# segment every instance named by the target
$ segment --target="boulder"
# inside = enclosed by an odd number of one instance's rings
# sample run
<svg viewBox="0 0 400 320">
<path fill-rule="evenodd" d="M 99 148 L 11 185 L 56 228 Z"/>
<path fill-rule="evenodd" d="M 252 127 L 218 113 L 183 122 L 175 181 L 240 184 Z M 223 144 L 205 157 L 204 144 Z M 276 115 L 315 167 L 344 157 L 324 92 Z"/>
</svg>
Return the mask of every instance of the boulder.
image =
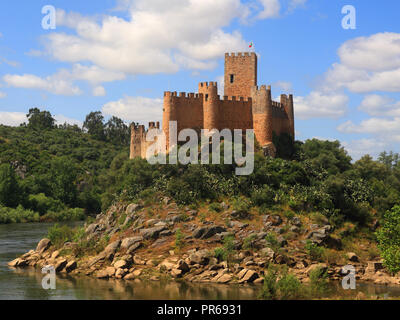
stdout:
<svg viewBox="0 0 400 320">
<path fill-rule="evenodd" d="M 22 268 L 26 266 L 27 266 L 27 261 L 23 259 L 19 258 L 16 259 L 8 263 L 8 266 L 15 268 Z"/>
<path fill-rule="evenodd" d="M 223 274 L 222 276 L 218 278 L 217 282 L 220 283 L 224 284 L 230 282 L 232 280 L 233 276 L 232 274 Z"/>
<path fill-rule="evenodd" d="M 299 217 L 293 217 L 291 221 L 291 223 L 293 226 L 300 227 L 301 225 L 301 221 Z"/>
<path fill-rule="evenodd" d="M 122 269 L 128 267 L 128 265 L 127 261 L 123 260 L 118 260 L 114 265 L 115 268 L 118 269 Z"/>
<path fill-rule="evenodd" d="M 349 261 L 354 262 L 359 262 L 359 259 L 357 255 L 353 252 L 348 252 L 346 255 Z"/>
<path fill-rule="evenodd" d="M 194 231 L 192 235 L 194 239 L 207 239 L 212 237 L 217 234 L 225 232 L 226 230 L 224 227 L 220 226 L 206 226 L 204 227 L 200 227 L 195 230 Z"/>
<path fill-rule="evenodd" d="M 175 269 L 175 268 L 171 270 L 171 276 L 175 278 L 179 278 L 182 277 L 183 273 L 182 270 L 178 269 Z"/>
<path fill-rule="evenodd" d="M 60 272 L 67 266 L 68 262 L 66 259 L 61 259 L 61 260 L 57 262 L 55 266 L 55 270 L 56 272 Z"/>
<path fill-rule="evenodd" d="M 49 249 L 49 248 L 51 245 L 51 241 L 49 239 L 45 238 L 41 240 L 38 244 L 36 250 L 37 252 L 42 253 Z"/>
<path fill-rule="evenodd" d="M 266 247 L 268 248 L 265 248 L 261 249 L 260 254 L 264 257 L 269 258 L 267 259 L 273 260 L 275 256 L 275 255 L 274 251 L 270 248 Z"/>
<path fill-rule="evenodd" d="M 239 282 L 240 283 L 251 283 L 257 279 L 259 278 L 259 277 L 258 273 L 253 270 L 243 269 L 247 271 L 244 274 L 244 275 Z"/>
<path fill-rule="evenodd" d="M 127 249 L 131 247 L 133 245 L 139 242 L 143 241 L 143 237 L 139 236 L 135 236 L 137 237 L 132 237 L 126 238 L 122 241 L 121 246 L 122 249 Z"/>
<path fill-rule="evenodd" d="M 283 222 L 281 217 L 277 215 L 271 217 L 272 226 L 278 226 L 282 224 L 282 222 Z"/>
<path fill-rule="evenodd" d="M 129 249 L 127 251 L 128 254 L 132 254 L 143 245 L 142 244 L 141 242 L 137 242 L 135 243 L 129 247 Z"/>
<path fill-rule="evenodd" d="M 69 273 L 73 271 L 77 268 L 77 262 L 74 260 L 70 261 L 69 261 L 65 267 L 66 272 Z"/>
<path fill-rule="evenodd" d="M 128 205 L 128 207 L 126 209 L 125 213 L 129 215 L 130 214 L 132 214 L 136 212 L 142 208 L 144 208 L 141 205 L 132 203 L 133 204 Z"/>
<path fill-rule="evenodd" d="M 233 219 L 237 219 L 241 220 L 242 219 L 246 219 L 250 217 L 250 216 L 249 212 L 245 211 L 239 211 L 235 210 L 231 212 L 231 216 Z"/>
<path fill-rule="evenodd" d="M 100 279 L 107 279 L 113 276 L 114 276 L 116 271 L 114 267 L 108 267 L 105 269 L 101 270 L 96 273 L 96 277 Z"/>
<path fill-rule="evenodd" d="M 104 250 L 104 252 L 108 254 L 108 255 L 113 254 L 115 254 L 119 247 L 121 243 L 121 240 L 117 240 L 113 242 L 107 246 Z"/>
<path fill-rule="evenodd" d="M 162 231 L 166 230 L 167 228 L 164 226 L 158 226 L 160 227 L 156 227 L 145 229 L 140 230 L 140 234 L 142 235 L 144 239 L 157 239 Z"/>
<path fill-rule="evenodd" d="M 207 265 L 209 262 L 209 251 L 206 249 L 204 249 L 191 254 L 190 253 L 189 260 L 191 265 L 197 264 L 202 265 Z"/>
</svg>

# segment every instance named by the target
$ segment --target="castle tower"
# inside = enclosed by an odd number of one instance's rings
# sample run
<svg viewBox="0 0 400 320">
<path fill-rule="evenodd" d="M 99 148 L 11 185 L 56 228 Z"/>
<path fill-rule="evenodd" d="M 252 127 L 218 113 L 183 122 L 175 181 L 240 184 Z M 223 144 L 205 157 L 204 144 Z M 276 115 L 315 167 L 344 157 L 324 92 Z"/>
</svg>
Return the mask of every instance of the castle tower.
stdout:
<svg viewBox="0 0 400 320">
<path fill-rule="evenodd" d="M 164 92 L 163 113 L 162 129 L 166 137 L 166 146 L 167 150 L 166 151 L 168 152 L 170 148 L 170 143 L 169 139 L 170 135 L 170 121 L 177 121 L 177 114 L 176 105 L 177 93 L 175 92 Z"/>
<path fill-rule="evenodd" d="M 219 129 L 219 120 L 218 116 L 219 110 L 219 98 L 218 93 L 217 82 L 204 82 L 199 84 L 199 94 L 203 94 L 203 103 L 204 125 L 203 123 L 204 129 L 210 130 L 215 129 Z"/>
<path fill-rule="evenodd" d="M 237 53 L 239 54 L 231 53 L 232 54 L 226 53 L 225 56 L 225 72 L 224 81 L 225 91 L 224 96 L 251 97 L 251 89 L 253 86 L 257 86 L 257 57 L 255 53 L 246 52 L 248 53 Z"/>
<path fill-rule="evenodd" d="M 293 96 L 291 93 L 288 98 L 288 96 L 282 93 L 281 98 L 281 103 L 283 106 L 288 118 L 287 131 L 292 137 L 294 140 L 295 138 L 294 117 L 294 109 Z"/>
<path fill-rule="evenodd" d="M 146 154 L 143 154 L 143 149 L 145 149 L 145 145 L 143 145 L 145 136 L 145 129 L 143 125 L 136 125 L 134 122 L 131 126 L 131 133 L 130 154 L 130 159 L 133 159 L 137 157 L 141 157 L 144 158 Z"/>
<path fill-rule="evenodd" d="M 262 148 L 272 142 L 273 137 L 272 122 L 272 109 L 271 86 L 267 88 L 264 84 L 260 89 L 256 86 L 252 88 L 251 96 L 252 98 L 253 125 L 255 136 Z"/>
</svg>

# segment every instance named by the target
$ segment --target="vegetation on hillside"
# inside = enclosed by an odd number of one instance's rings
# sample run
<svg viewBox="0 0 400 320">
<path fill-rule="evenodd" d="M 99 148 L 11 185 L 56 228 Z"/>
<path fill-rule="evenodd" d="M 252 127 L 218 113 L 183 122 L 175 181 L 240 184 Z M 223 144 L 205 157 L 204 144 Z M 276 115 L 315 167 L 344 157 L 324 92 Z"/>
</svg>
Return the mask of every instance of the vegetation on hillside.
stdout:
<svg viewBox="0 0 400 320">
<path fill-rule="evenodd" d="M 128 154 L 129 128 L 120 119 L 113 117 L 106 124 L 103 117 L 94 117 L 90 113 L 86 119 L 84 129 L 66 124 L 56 126 L 51 113 L 34 108 L 27 115 L 27 122 L 19 127 L 0 126 L 0 223 L 25 222 L 47 220 L 55 220 L 59 221 L 83 219 L 87 215 L 95 214 L 101 212 L 101 197 L 102 191 L 98 182 L 99 176 L 105 174 L 115 156 L 121 152 Z M 104 132 L 103 136 L 98 136 L 100 130 Z"/>
</svg>

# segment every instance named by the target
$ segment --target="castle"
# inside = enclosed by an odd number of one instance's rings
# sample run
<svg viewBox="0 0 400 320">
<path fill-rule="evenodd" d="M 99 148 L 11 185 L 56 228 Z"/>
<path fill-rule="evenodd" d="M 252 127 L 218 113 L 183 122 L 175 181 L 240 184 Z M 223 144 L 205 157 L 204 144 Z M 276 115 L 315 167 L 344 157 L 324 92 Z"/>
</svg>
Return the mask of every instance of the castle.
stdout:
<svg viewBox="0 0 400 320">
<path fill-rule="evenodd" d="M 249 52 L 245 53 L 225 53 L 224 97 L 222 98 L 218 95 L 217 82 L 203 82 L 199 84 L 198 93 L 190 93 L 164 92 L 164 100 L 162 129 L 166 137 L 167 153 L 169 149 L 169 121 L 177 121 L 178 131 L 190 128 L 199 131 L 203 129 L 216 129 L 220 130 L 227 129 L 233 130 L 238 129 L 254 129 L 255 137 L 259 144 L 263 148 L 265 153 L 274 156 L 275 148 L 272 142 L 274 132 L 277 136 L 286 133 L 295 139 L 293 95 L 282 94 L 279 102 L 273 101 L 271 95 L 271 86 L 257 86 L 257 54 Z M 143 125 L 132 124 L 131 131 L 131 139 L 130 158 L 140 157 L 145 158 L 147 148 L 152 142 L 146 142 L 146 131 Z M 150 122 L 149 129 L 156 128 L 160 129 L 160 123 Z"/>
</svg>

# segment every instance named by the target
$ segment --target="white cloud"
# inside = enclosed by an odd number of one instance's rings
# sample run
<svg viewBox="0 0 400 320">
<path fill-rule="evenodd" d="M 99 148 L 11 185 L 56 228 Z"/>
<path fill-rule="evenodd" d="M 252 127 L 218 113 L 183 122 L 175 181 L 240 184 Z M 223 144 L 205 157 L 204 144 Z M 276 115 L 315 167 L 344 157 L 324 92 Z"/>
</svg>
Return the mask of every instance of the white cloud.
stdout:
<svg viewBox="0 0 400 320">
<path fill-rule="evenodd" d="M 15 112 L 7 112 L 1 111 L 0 114 L 0 124 L 8 126 L 19 126 L 21 123 L 26 122 L 27 118 L 25 113 Z"/>
<path fill-rule="evenodd" d="M 162 115 L 163 99 L 154 99 L 142 97 L 133 97 L 127 96 L 117 101 L 109 102 L 103 106 L 102 111 L 105 115 L 116 116 L 126 121 L 133 122 L 146 123 L 152 121 L 162 121 Z"/>
<path fill-rule="evenodd" d="M 293 90 L 293 88 L 292 83 L 283 81 L 278 81 L 274 83 L 271 85 L 276 86 L 282 90 L 286 92 L 292 92 Z"/>
<path fill-rule="evenodd" d="M 375 158 L 382 152 L 390 149 L 390 144 L 384 141 L 377 139 L 371 138 L 373 139 L 367 139 L 363 139 L 353 140 L 349 142 L 343 142 L 341 143 L 351 156 L 353 160 L 358 160 L 363 156 L 368 154 Z"/>
<path fill-rule="evenodd" d="M 300 6 L 304 6 L 306 4 L 307 0 L 291 0 L 289 4 L 289 11 L 293 11 L 295 9 Z"/>
<path fill-rule="evenodd" d="M 400 117 L 400 101 L 396 101 L 393 99 L 387 96 L 373 94 L 365 96 L 358 109 L 367 113 L 372 116 L 383 117 Z"/>
<path fill-rule="evenodd" d="M 0 90 L 0 99 L 3 98 L 4 98 L 8 95 L 4 92 L 1 92 Z"/>
<path fill-rule="evenodd" d="M 0 114 L 0 124 L 10 126 L 18 126 L 23 123 L 28 121 L 27 120 L 26 113 L 20 112 L 7 112 L 1 111 Z M 82 122 L 78 120 L 67 117 L 63 115 L 60 114 L 53 117 L 55 119 L 57 124 L 64 124 L 65 122 L 71 124 L 76 124 L 81 127 L 82 126 Z"/>
<path fill-rule="evenodd" d="M 92 92 L 93 96 L 97 96 L 97 97 L 101 96 L 105 96 L 106 95 L 106 91 L 104 87 L 102 86 L 96 86 L 98 87 L 94 87 Z"/>
<path fill-rule="evenodd" d="M 378 33 L 368 37 L 361 37 L 347 41 L 339 48 L 338 53 L 341 62 L 333 64 L 331 68 L 326 72 L 323 84 L 323 89 L 329 91 L 344 88 L 356 93 L 365 93 L 374 91 L 393 92 L 400 91 L 400 34 L 387 32 L 385 33 Z"/>
<path fill-rule="evenodd" d="M 86 81 L 90 83 L 93 88 L 93 95 L 98 96 L 105 95 L 105 89 L 101 86 L 98 85 L 101 83 L 122 80 L 126 77 L 124 73 L 105 70 L 96 66 L 87 66 L 79 64 L 74 64 L 71 70 L 61 69 L 55 74 L 42 78 L 32 74 L 16 75 L 4 75 L 3 80 L 10 86 L 20 88 L 37 89 L 44 90 L 57 95 L 64 95 L 69 96 L 83 94 L 80 88 L 73 83 L 76 81 Z"/>
<path fill-rule="evenodd" d="M 371 134 L 380 135 L 385 135 L 386 139 L 389 140 L 398 139 L 400 136 L 400 116 L 392 119 L 372 118 L 365 120 L 361 121 L 359 124 L 355 124 L 350 120 L 338 126 L 338 130 L 343 133 Z"/>
<path fill-rule="evenodd" d="M 61 125 L 65 123 L 72 125 L 77 125 L 80 127 L 84 126 L 82 121 L 67 117 L 63 115 L 59 114 L 60 115 L 55 115 L 54 118 L 56 120 L 56 124 Z"/>
<path fill-rule="evenodd" d="M 260 19 L 265 19 L 270 18 L 279 17 L 280 13 L 281 5 L 279 0 L 259 0 L 263 6 L 263 10 L 258 14 L 257 18 Z"/>
<path fill-rule="evenodd" d="M 338 118 L 344 115 L 348 108 L 348 96 L 341 94 L 326 94 L 316 91 L 312 91 L 309 95 L 305 97 L 299 96 L 294 96 L 295 113 L 295 117 L 303 120 L 313 118 Z"/>
<path fill-rule="evenodd" d="M 82 93 L 78 87 L 73 85 L 70 81 L 63 79 L 55 75 L 42 78 L 31 74 L 17 75 L 12 75 L 8 74 L 3 77 L 4 82 L 10 86 L 18 88 L 37 89 L 44 90 L 57 95 L 64 95 L 69 96 L 78 95 Z"/>
<path fill-rule="evenodd" d="M 108 70 L 133 74 L 175 73 L 181 68 L 198 69 L 207 69 L 215 67 L 215 60 L 223 56 L 224 52 L 233 51 L 245 51 L 246 43 L 239 32 L 226 32 L 222 29 L 231 23 L 234 19 L 242 17 L 244 5 L 238 0 L 221 0 L 216 2 L 212 0 L 192 1 L 183 0 L 179 1 L 139 0 L 128 3 L 129 18 L 125 19 L 116 16 L 106 15 L 95 19 L 84 17 L 78 14 L 59 11 L 58 15 L 61 17 L 61 24 L 74 29 L 77 34 L 52 33 L 47 36 L 47 51 L 57 60 L 75 63 L 83 61 L 89 61 L 102 68 Z"/>
</svg>

